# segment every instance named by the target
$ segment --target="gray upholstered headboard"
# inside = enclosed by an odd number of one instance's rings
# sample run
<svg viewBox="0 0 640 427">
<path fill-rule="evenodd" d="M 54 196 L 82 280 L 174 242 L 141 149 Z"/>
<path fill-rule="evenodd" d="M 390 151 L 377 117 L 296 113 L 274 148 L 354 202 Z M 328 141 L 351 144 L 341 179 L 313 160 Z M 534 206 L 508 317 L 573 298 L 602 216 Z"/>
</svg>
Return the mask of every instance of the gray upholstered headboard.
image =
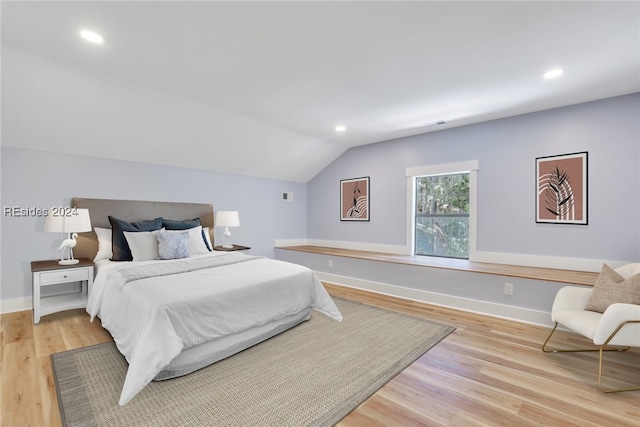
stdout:
<svg viewBox="0 0 640 427">
<path fill-rule="evenodd" d="M 161 217 L 174 220 L 187 220 L 195 218 L 200 218 L 203 227 L 209 227 L 210 239 L 214 243 L 214 214 L 213 205 L 209 204 L 162 202 L 102 199 L 73 198 L 71 206 L 88 209 L 91 221 L 92 227 L 112 228 L 108 219 L 109 215 L 130 222 L 145 220 Z M 73 254 L 78 258 L 94 258 L 98 250 L 97 235 L 93 231 L 85 233 L 79 233 L 77 243 Z"/>
</svg>

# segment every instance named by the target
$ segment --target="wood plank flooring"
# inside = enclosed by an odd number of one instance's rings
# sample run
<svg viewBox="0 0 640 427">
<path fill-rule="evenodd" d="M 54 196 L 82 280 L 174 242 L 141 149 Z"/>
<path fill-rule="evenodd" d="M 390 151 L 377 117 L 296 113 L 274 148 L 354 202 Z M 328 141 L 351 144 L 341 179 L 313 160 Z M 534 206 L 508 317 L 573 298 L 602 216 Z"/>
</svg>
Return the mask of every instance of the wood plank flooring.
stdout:
<svg viewBox="0 0 640 427">
<path fill-rule="evenodd" d="M 539 349 L 550 330 L 544 328 L 400 299 L 333 285 L 324 284 L 331 294 L 455 326 L 457 330 L 446 338 L 382 388 L 339 423 L 339 427 L 366 426 L 560 426 L 601 427 L 605 426 L 640 427 L 640 391 L 606 394 L 597 391 L 597 353 L 544 354 Z M 0 380 L 1 388 L 0 427 L 59 426 L 60 420 L 49 356 L 53 353 L 108 341 L 112 338 L 97 322 L 91 323 L 83 310 L 72 310 L 43 317 L 39 325 L 33 325 L 31 310 L 3 315 L 0 324 Z M 607 353 L 605 365 L 606 385 L 640 384 L 640 349 L 620 353 Z M 573 347 L 583 345 L 585 341 L 572 334 L 561 332 L 553 344 Z"/>
</svg>

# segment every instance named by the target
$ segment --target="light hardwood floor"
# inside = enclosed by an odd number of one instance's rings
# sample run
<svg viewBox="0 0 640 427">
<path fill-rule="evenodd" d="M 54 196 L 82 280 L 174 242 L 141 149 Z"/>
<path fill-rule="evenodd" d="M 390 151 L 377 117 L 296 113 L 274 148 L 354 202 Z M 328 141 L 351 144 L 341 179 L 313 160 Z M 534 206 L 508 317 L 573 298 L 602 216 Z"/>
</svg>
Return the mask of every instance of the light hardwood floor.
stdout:
<svg viewBox="0 0 640 427">
<path fill-rule="evenodd" d="M 550 331 L 545 328 L 458 311 L 327 284 L 327 288 L 331 294 L 455 326 L 455 331 L 382 388 L 339 423 L 339 427 L 364 426 L 601 426 L 640 426 L 640 391 L 606 394 L 597 391 L 597 353 L 543 354 L 539 347 Z M 108 341 L 112 338 L 97 322 L 89 323 L 88 316 L 80 309 L 44 316 L 39 325 L 33 325 L 31 311 L 2 315 L 0 331 L 0 362 L 2 402 L 0 410 L 0 425 L 4 427 L 23 426 L 59 426 L 60 422 L 49 354 Z M 605 368 L 608 384 L 640 383 L 640 351 L 633 350 L 623 353 L 607 353 Z M 579 346 L 585 342 L 572 334 L 561 332 L 555 343 L 565 346 Z"/>
</svg>

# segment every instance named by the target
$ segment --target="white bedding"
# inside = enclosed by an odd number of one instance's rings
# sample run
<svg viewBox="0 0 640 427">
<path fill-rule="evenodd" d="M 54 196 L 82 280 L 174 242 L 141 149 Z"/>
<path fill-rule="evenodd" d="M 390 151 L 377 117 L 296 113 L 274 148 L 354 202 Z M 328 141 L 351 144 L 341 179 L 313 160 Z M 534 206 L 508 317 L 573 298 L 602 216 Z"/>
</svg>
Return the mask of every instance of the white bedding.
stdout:
<svg viewBox="0 0 640 427">
<path fill-rule="evenodd" d="M 168 274 L 122 283 L 123 271 L 132 266 L 152 267 L 162 262 L 161 270 L 166 270 L 166 263 L 180 264 L 195 259 L 112 263 L 100 265 L 87 306 L 87 311 L 93 320 L 96 316 L 101 318 L 103 326 L 111 333 L 118 348 L 128 361 L 129 365 L 119 403 L 123 405 L 128 402 L 163 370 L 182 351 L 199 345 L 205 342 L 237 333 L 289 316 L 311 307 L 336 320 L 342 320 L 340 312 L 313 272 L 306 267 L 271 259 L 245 256 L 247 261 L 225 264 L 223 257 L 238 257 L 238 253 L 214 252 L 200 257 L 219 257 L 223 265 L 176 274 Z"/>
</svg>

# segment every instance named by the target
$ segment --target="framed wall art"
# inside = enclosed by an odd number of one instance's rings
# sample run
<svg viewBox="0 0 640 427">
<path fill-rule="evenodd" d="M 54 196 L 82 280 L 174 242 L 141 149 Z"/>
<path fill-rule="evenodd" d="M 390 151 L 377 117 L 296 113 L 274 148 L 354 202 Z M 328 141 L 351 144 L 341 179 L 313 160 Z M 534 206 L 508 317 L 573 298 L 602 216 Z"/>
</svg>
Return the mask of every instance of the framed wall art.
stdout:
<svg viewBox="0 0 640 427">
<path fill-rule="evenodd" d="M 536 223 L 575 224 L 587 225 L 587 182 L 588 152 L 582 152 L 574 153 L 536 158 L 536 183 L 537 187 L 536 198 Z"/>
<path fill-rule="evenodd" d="M 346 179 L 340 181 L 340 221 L 369 221 L 370 182 L 370 177 L 362 177 L 358 178 Z"/>
</svg>

